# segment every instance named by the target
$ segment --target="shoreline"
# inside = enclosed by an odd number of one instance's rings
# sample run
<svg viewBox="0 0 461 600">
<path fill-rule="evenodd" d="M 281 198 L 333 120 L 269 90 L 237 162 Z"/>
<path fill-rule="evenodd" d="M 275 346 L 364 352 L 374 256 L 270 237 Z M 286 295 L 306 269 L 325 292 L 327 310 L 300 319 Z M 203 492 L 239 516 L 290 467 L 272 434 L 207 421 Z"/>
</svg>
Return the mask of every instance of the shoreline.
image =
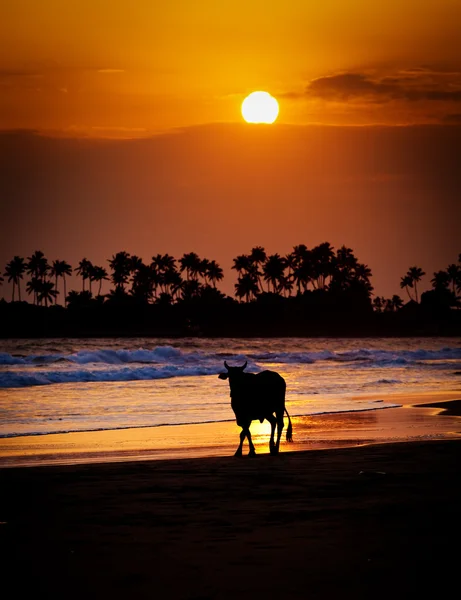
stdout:
<svg viewBox="0 0 461 600">
<path fill-rule="evenodd" d="M 176 425 L 13 437 L 0 439 L 0 470 L 4 468 L 102 463 L 111 463 L 233 456 L 238 443 L 239 429 L 233 420 L 228 421 L 189 425 Z M 423 440 L 452 439 L 461 437 L 461 391 L 439 391 L 431 392 L 387 395 L 385 400 L 402 405 L 396 408 L 315 415 L 302 417 L 292 417 L 294 432 L 294 444 L 288 444 L 282 435 L 281 453 L 288 453 L 398 442 L 411 442 Z M 268 454 L 268 438 L 270 430 L 268 423 L 253 422 L 252 427 L 253 440 L 258 454 Z M 382 395 L 369 397 L 383 399 Z"/>
</svg>

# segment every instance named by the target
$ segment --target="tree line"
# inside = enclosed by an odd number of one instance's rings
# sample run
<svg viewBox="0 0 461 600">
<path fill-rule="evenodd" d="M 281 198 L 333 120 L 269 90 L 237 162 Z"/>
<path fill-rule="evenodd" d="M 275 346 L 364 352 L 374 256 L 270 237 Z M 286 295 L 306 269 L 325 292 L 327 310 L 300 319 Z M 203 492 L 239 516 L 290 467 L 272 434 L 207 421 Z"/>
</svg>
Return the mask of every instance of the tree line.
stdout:
<svg viewBox="0 0 461 600">
<path fill-rule="evenodd" d="M 21 300 L 21 283 L 27 274 L 26 291 L 36 305 L 56 304 L 62 285 L 64 304 L 69 306 L 95 301 L 99 303 L 121 301 L 132 298 L 147 304 L 151 303 L 172 304 L 193 299 L 208 298 L 222 299 L 226 297 L 216 285 L 224 279 L 223 270 L 215 260 L 203 259 L 193 252 L 186 253 L 178 260 L 168 254 L 153 256 L 150 262 L 145 262 L 139 257 L 122 250 L 108 259 L 109 271 L 84 257 L 74 269 L 66 260 L 53 260 L 50 264 L 43 252 L 38 250 L 27 258 L 16 256 L 6 264 L 4 275 L 12 285 L 12 301 Z M 405 304 L 398 294 L 388 298 L 374 296 L 371 281 L 372 273 L 370 268 L 358 260 L 351 248 L 342 246 L 336 250 L 327 241 L 310 249 L 304 244 L 294 246 L 292 251 L 284 256 L 277 253 L 268 255 L 262 246 L 253 247 L 249 254 L 242 254 L 233 259 L 233 268 L 238 275 L 234 287 L 235 296 L 239 301 L 249 303 L 266 294 L 283 297 L 299 296 L 317 292 L 340 298 L 344 296 L 366 298 L 377 312 L 396 312 Z M 461 289 L 461 253 L 456 264 L 451 264 L 445 269 L 434 273 L 431 281 L 433 293 L 443 298 L 448 306 L 458 306 Z M 400 287 L 406 291 L 409 300 L 418 303 L 418 284 L 426 274 L 420 267 L 414 266 L 401 278 Z M 74 272 L 82 279 L 82 289 L 67 292 L 67 278 Z M 101 295 L 102 281 L 111 281 L 112 287 L 108 294 Z M 5 280 L 0 275 L 0 285 Z"/>
</svg>

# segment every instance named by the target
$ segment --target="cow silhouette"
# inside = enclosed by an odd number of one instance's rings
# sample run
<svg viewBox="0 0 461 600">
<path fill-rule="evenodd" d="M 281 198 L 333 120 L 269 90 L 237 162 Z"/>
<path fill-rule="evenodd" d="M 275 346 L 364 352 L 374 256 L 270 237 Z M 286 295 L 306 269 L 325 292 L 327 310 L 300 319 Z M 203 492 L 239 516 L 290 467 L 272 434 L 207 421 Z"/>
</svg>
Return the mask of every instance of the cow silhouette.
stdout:
<svg viewBox="0 0 461 600">
<path fill-rule="evenodd" d="M 234 456 L 241 456 L 244 440 L 248 438 L 250 451 L 248 455 L 252 456 L 256 454 L 250 431 L 250 425 L 253 420 L 258 420 L 262 423 L 266 419 L 271 425 L 271 435 L 269 443 L 270 454 L 278 454 L 281 436 L 284 426 L 284 412 L 288 417 L 289 423 L 286 434 L 286 440 L 292 443 L 292 425 L 290 416 L 285 406 L 286 383 L 283 377 L 274 371 L 267 370 L 254 374 L 244 372 L 247 362 L 242 366 L 231 367 L 224 361 L 226 372 L 219 375 L 220 379 L 229 380 L 231 402 L 231 406 L 235 414 L 237 424 L 242 428 L 240 435 L 240 444 Z M 274 439 L 277 425 L 277 440 Z"/>
</svg>

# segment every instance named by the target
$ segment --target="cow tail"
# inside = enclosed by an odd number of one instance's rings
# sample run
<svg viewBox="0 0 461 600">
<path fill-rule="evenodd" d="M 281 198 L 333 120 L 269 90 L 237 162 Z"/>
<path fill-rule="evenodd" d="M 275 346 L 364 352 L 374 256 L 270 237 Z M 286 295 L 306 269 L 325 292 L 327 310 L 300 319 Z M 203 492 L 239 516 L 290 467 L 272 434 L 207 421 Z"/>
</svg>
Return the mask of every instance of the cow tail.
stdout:
<svg viewBox="0 0 461 600">
<path fill-rule="evenodd" d="M 288 427 L 286 433 L 286 441 L 289 442 L 293 442 L 292 433 L 292 425 L 290 416 L 285 406 L 285 409 L 284 409 L 288 417 L 289 421 Z"/>
</svg>

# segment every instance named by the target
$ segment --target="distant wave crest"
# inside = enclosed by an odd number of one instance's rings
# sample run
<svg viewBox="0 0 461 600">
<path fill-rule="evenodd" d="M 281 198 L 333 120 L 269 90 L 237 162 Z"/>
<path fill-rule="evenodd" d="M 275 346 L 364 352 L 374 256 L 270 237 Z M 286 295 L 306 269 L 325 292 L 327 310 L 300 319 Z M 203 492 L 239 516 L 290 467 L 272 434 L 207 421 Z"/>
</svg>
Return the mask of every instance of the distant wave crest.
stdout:
<svg viewBox="0 0 461 600">
<path fill-rule="evenodd" d="M 350 369 L 364 369 L 402 367 L 433 368 L 461 367 L 461 348 L 401 350 L 360 349 L 338 352 L 328 350 L 310 351 L 253 352 L 247 354 L 215 352 L 210 350 L 182 350 L 170 345 L 162 345 L 154 348 L 122 349 L 99 348 L 66 354 L 62 353 L 19 355 L 0 352 L 0 388 L 13 387 L 23 387 L 58 383 L 151 380 L 175 377 L 213 375 L 223 370 L 223 359 L 234 365 L 249 361 L 248 370 L 255 372 L 278 364 L 303 365 L 316 363 L 334 368 L 334 363 L 350 363 Z M 378 384 L 391 384 L 399 382 L 382 377 Z"/>
</svg>

